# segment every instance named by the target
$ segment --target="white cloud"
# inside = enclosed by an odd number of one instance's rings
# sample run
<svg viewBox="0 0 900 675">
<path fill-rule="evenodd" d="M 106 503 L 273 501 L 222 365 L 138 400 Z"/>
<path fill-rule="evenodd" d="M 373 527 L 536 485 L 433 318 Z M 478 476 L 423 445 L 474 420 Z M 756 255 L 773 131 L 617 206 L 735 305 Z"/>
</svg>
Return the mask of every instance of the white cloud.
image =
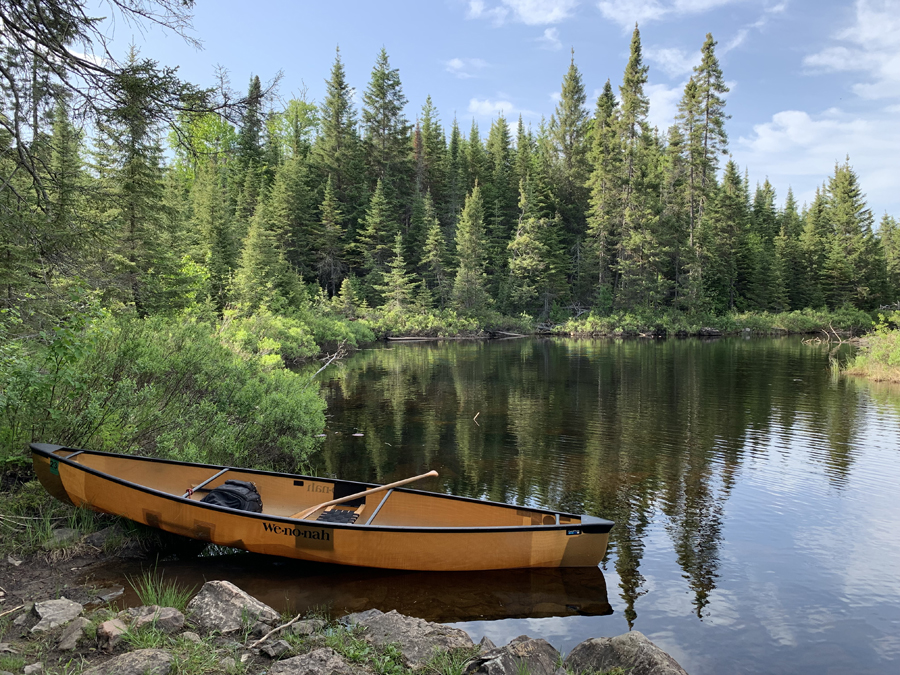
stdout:
<svg viewBox="0 0 900 675">
<path fill-rule="evenodd" d="M 542 44 L 543 49 L 558 50 L 562 48 L 562 44 L 559 38 L 559 30 L 556 28 L 547 28 L 541 37 L 537 41 Z"/>
<path fill-rule="evenodd" d="M 678 103 L 682 95 L 686 82 L 671 88 L 664 84 L 646 84 L 645 93 L 649 99 L 649 107 L 648 120 L 651 126 L 657 127 L 662 135 L 665 135 L 666 131 L 675 121 Z"/>
<path fill-rule="evenodd" d="M 550 102 L 554 104 L 554 105 L 560 102 L 562 97 L 561 92 L 552 92 L 549 96 Z"/>
<path fill-rule="evenodd" d="M 841 44 L 829 46 L 819 52 L 806 56 L 803 64 L 812 71 L 837 72 L 862 72 L 868 76 L 869 81 L 855 84 L 852 90 L 859 96 L 869 99 L 876 99 L 900 96 L 900 0 L 857 0 L 855 8 L 856 22 L 838 33 L 835 37 Z"/>
<path fill-rule="evenodd" d="M 640 24 L 652 21 L 656 21 L 671 17 L 702 13 L 722 6 L 746 1 L 744 0 L 600 0 L 597 5 L 604 17 L 620 25 L 626 29 L 632 28 L 636 22 Z"/>
<path fill-rule="evenodd" d="M 790 184 L 799 201 L 810 201 L 816 188 L 832 172 L 836 162 L 843 162 L 847 155 L 866 189 L 870 205 L 877 215 L 885 211 L 896 213 L 900 204 L 900 197 L 897 193 L 897 174 L 895 157 L 884 149 L 900 147 L 900 130 L 890 109 L 874 111 L 865 118 L 852 116 L 838 109 L 830 109 L 818 115 L 792 110 L 779 112 L 768 122 L 754 126 L 752 135 L 739 138 L 733 149 L 736 161 L 749 169 L 751 175 L 768 177 L 783 197 Z"/>
<path fill-rule="evenodd" d="M 501 113 L 509 120 L 514 116 L 522 115 L 525 116 L 533 116 L 537 114 L 534 112 L 517 108 L 510 100 L 500 99 L 496 100 L 471 98 L 469 103 L 468 112 L 478 116 L 494 118 Z"/>
<path fill-rule="evenodd" d="M 509 18 L 528 25 L 542 25 L 558 23 L 570 17 L 580 0 L 500 0 L 500 4 L 490 6 L 483 0 L 469 0 L 467 18 L 492 20 L 495 24 L 502 24 Z"/>
<path fill-rule="evenodd" d="M 461 79 L 467 79 L 476 77 L 479 72 L 488 66 L 487 62 L 481 59 L 475 58 L 459 58 L 457 57 L 445 62 L 446 71 Z"/>
<path fill-rule="evenodd" d="M 644 53 L 649 60 L 657 64 L 663 72 L 672 77 L 678 77 L 691 74 L 695 65 L 700 64 L 701 56 L 699 51 L 692 52 L 688 52 L 679 48 L 647 48 Z"/>
</svg>

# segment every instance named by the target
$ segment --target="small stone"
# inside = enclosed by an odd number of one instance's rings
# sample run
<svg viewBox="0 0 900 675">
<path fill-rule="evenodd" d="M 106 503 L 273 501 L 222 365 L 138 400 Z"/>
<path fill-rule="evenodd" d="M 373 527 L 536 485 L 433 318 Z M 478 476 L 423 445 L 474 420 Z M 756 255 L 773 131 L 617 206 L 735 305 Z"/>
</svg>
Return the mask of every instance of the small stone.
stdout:
<svg viewBox="0 0 900 675">
<path fill-rule="evenodd" d="M 84 629 L 92 623 L 86 617 L 79 617 L 74 620 L 66 627 L 61 636 L 58 644 L 57 649 L 61 651 L 71 651 L 76 649 L 78 643 L 84 636 Z"/>
<path fill-rule="evenodd" d="M 255 623 L 252 628 L 250 632 L 250 636 L 257 639 L 261 638 L 267 634 L 271 630 L 272 626 L 261 621 Z"/>
<path fill-rule="evenodd" d="M 13 566 L 16 567 L 20 566 L 23 562 L 23 560 L 19 559 L 16 558 L 11 555 L 7 557 L 7 562 Z"/>
<path fill-rule="evenodd" d="M 25 666 L 24 671 L 24 675 L 32 675 L 36 673 L 39 673 L 43 671 L 43 664 L 39 662 L 29 665 Z"/>
<path fill-rule="evenodd" d="M 234 670 L 237 664 L 234 658 L 227 656 L 218 661 L 223 670 L 230 672 Z"/>
<path fill-rule="evenodd" d="M 162 608 L 155 606 L 145 608 L 150 610 L 142 613 L 136 617 L 132 623 L 132 628 L 136 629 L 148 625 L 153 625 L 153 627 L 168 635 L 181 631 L 184 626 L 185 618 L 183 614 L 175 608 L 169 607 Z"/>
<path fill-rule="evenodd" d="M 34 633 L 43 632 L 67 623 L 81 614 L 83 610 L 83 606 L 66 598 L 59 598 L 61 599 L 51 600 L 35 603 L 33 610 L 40 620 L 31 630 Z"/>
<path fill-rule="evenodd" d="M 489 637 L 484 636 L 478 644 L 481 654 L 492 650 L 497 649 L 496 645 L 491 641 Z"/>
<path fill-rule="evenodd" d="M 381 648 L 397 642 L 405 665 L 414 669 L 420 667 L 431 658 L 435 650 L 448 651 L 460 648 L 473 648 L 473 642 L 466 632 L 462 630 L 412 617 L 402 615 L 394 610 L 385 614 L 375 609 L 346 617 L 366 629 L 363 638 Z"/>
<path fill-rule="evenodd" d="M 325 628 L 326 624 L 325 622 L 319 619 L 310 619 L 297 622 L 291 626 L 291 631 L 294 635 L 303 636 L 311 635 Z"/>
<path fill-rule="evenodd" d="M 565 661 L 565 668 L 579 672 L 590 670 L 605 671 L 617 668 L 622 668 L 632 675 L 687 675 L 678 663 L 669 655 L 653 643 L 639 631 L 631 631 L 613 638 L 592 638 L 581 643 L 572 650 Z"/>
<path fill-rule="evenodd" d="M 352 675 L 355 671 L 340 655 L 330 648 L 324 647 L 302 655 L 275 662 L 268 671 L 268 675 Z"/>
<path fill-rule="evenodd" d="M 197 644 L 202 642 L 202 638 L 197 633 L 190 631 L 186 631 L 182 634 L 182 638 L 188 641 Z"/>
<path fill-rule="evenodd" d="M 122 638 L 127 629 L 126 625 L 119 619 L 113 619 L 102 623 L 97 630 L 98 641 L 101 648 L 111 650 Z"/>
<path fill-rule="evenodd" d="M 173 668 L 174 658 L 168 651 L 159 649 L 141 649 L 121 655 L 84 671 L 83 675 L 169 675 Z"/>
<path fill-rule="evenodd" d="M 260 651 L 268 656 L 272 659 L 275 659 L 291 649 L 290 644 L 283 640 L 279 640 L 273 643 L 267 643 L 261 647 Z"/>
<path fill-rule="evenodd" d="M 9 643 L 0 643 L 0 653 L 9 653 L 14 654 L 19 653 L 11 647 Z"/>
<path fill-rule="evenodd" d="M 559 652 L 543 639 L 533 639 L 523 635 L 511 641 L 508 645 L 482 653 L 467 665 L 465 671 L 466 675 L 515 675 L 525 670 L 532 675 L 555 675 L 558 669 Z"/>
<path fill-rule="evenodd" d="M 103 603 L 109 602 L 123 595 L 124 591 L 124 587 L 112 588 L 102 589 L 98 591 L 97 599 Z"/>
</svg>

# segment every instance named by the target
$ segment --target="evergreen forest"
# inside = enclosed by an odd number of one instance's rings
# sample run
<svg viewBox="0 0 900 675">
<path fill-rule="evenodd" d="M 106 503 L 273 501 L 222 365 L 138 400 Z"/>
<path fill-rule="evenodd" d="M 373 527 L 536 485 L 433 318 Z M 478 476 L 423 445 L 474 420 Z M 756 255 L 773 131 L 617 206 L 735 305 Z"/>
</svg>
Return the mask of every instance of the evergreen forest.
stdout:
<svg viewBox="0 0 900 675">
<path fill-rule="evenodd" d="M 590 102 L 573 52 L 555 110 L 537 126 L 499 114 L 489 127 L 441 116 L 435 101 L 409 102 L 385 48 L 377 55 L 358 107 L 338 48 L 330 73 L 303 73 L 327 79 L 323 99 L 280 98 L 276 81 L 253 76 L 246 90 L 232 91 L 226 72 L 208 89 L 180 80 L 177 70 L 143 57 L 135 46 L 120 60 L 87 58 L 108 46 L 102 26 L 77 0 L 1 0 L 4 39 L 0 61 L 0 440 L 4 455 L 17 458 L 28 439 L 177 455 L 181 458 L 268 462 L 306 456 L 324 422 L 323 404 L 314 386 L 287 365 L 388 334 L 450 334 L 489 328 L 527 331 L 544 322 L 577 334 L 608 317 L 618 324 L 696 326 L 741 312 L 859 316 L 900 299 L 900 235 L 897 220 L 886 214 L 876 223 L 849 158 L 823 169 L 823 182 L 811 204 L 798 204 L 790 190 L 778 196 L 768 180 L 751 177 L 729 158 L 725 78 L 709 34 L 669 129 L 651 128 L 640 32 L 636 25 L 619 87 L 611 84 L 622 65 L 609 64 L 610 76 L 597 100 Z M 116 0 L 109 5 L 124 16 L 187 36 L 192 1 Z"/>
</svg>

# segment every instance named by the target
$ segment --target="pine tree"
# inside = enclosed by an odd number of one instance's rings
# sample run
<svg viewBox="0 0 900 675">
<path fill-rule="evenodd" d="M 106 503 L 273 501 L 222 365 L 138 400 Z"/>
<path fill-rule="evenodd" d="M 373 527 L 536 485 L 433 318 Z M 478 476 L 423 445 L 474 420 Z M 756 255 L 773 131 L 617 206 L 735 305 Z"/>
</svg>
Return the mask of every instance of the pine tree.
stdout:
<svg viewBox="0 0 900 675">
<path fill-rule="evenodd" d="M 392 249 L 396 236 L 400 231 L 399 225 L 394 218 L 381 181 L 379 179 L 371 199 L 364 223 L 355 243 L 355 247 L 363 261 L 361 268 L 366 275 L 371 288 L 380 281 L 383 272 L 392 254 Z M 364 298 L 369 295 L 364 288 Z M 367 299 L 375 301 L 374 296 Z"/>
<path fill-rule="evenodd" d="M 163 291 L 153 277 L 163 271 L 169 272 L 174 268 L 175 260 L 167 246 L 163 223 L 163 181 L 162 150 L 159 139 L 159 123 L 154 106 L 157 87 L 165 86 L 164 77 L 154 61 L 138 59 L 137 51 L 132 49 L 113 93 L 119 104 L 107 111 L 99 123 L 95 154 L 96 168 L 104 195 L 105 211 L 104 217 L 117 240 L 107 260 L 111 273 L 116 277 L 115 290 L 124 301 L 132 303 L 139 315 L 143 316 L 156 307 L 166 304 Z M 148 76 L 153 73 L 158 73 L 159 81 L 148 87 Z"/>
<path fill-rule="evenodd" d="M 260 168 L 264 165 L 263 135 L 262 90 L 260 76 L 252 76 L 250 83 L 247 98 L 247 105 L 242 117 L 237 142 L 237 161 L 241 174 L 252 166 Z"/>
<path fill-rule="evenodd" d="M 410 191 L 410 178 L 409 153 L 411 128 L 402 111 L 407 101 L 403 93 L 398 70 L 391 68 L 386 50 L 382 47 L 373 68 L 369 84 L 363 98 L 364 103 L 362 117 L 365 134 L 367 172 L 370 180 L 380 180 L 390 203 L 397 213 L 405 203 Z"/>
<path fill-rule="evenodd" d="M 571 242 L 580 239 L 585 233 L 585 213 L 588 203 L 588 193 L 586 185 L 590 172 L 588 157 L 591 146 L 589 136 L 590 118 L 586 103 L 586 94 L 581 74 L 574 61 L 574 50 L 572 50 L 570 65 L 562 83 L 559 101 L 550 122 L 549 129 L 556 151 L 559 175 L 557 188 L 559 202 L 563 207 L 560 212 Z"/>
<path fill-rule="evenodd" d="M 264 305 L 277 309 L 283 307 L 293 299 L 297 291 L 297 279 L 286 259 L 271 217 L 271 209 L 262 198 L 251 223 L 234 277 L 233 288 L 233 299 L 251 312 Z"/>
<path fill-rule="evenodd" d="M 316 212 L 315 196 L 311 188 L 305 159 L 298 157 L 291 157 L 278 168 L 269 198 L 271 228 L 288 261 L 300 276 L 310 281 L 318 276 L 317 255 L 323 244 L 323 233 Z"/>
<path fill-rule="evenodd" d="M 455 237 L 455 225 L 463 205 L 468 188 L 468 173 L 466 157 L 466 148 L 456 118 L 454 118 L 448 148 L 448 184 L 446 206 L 444 213 L 444 220 L 449 226 L 446 235 L 450 241 Z"/>
<path fill-rule="evenodd" d="M 491 301 L 486 289 L 487 279 L 484 269 L 484 212 L 480 187 L 476 184 L 467 198 L 457 226 L 456 235 L 457 270 L 453 288 L 453 301 L 457 309 L 464 312 L 477 312 L 487 308 Z"/>
<path fill-rule="evenodd" d="M 900 300 L 900 224 L 897 219 L 885 213 L 879 225 L 878 236 L 884 253 L 886 274 L 884 298 L 887 302 L 896 305 Z"/>
<path fill-rule="evenodd" d="M 363 217 L 368 202 L 364 197 L 364 163 L 361 142 L 357 133 L 357 116 L 352 100 L 353 90 L 347 81 L 345 71 L 338 47 L 329 78 L 326 82 L 326 93 L 319 109 L 319 132 L 313 147 L 313 156 L 323 178 L 330 176 L 336 197 L 347 220 L 348 237 L 354 237 L 357 221 Z"/>
<path fill-rule="evenodd" d="M 618 244 L 622 193 L 621 186 L 623 178 L 621 142 L 618 133 L 618 105 L 609 80 L 607 80 L 598 99 L 592 127 L 592 143 L 590 159 L 593 169 L 588 184 L 591 194 L 587 218 L 590 243 L 597 283 L 597 293 L 606 298 L 601 304 L 611 308 L 614 287 L 618 286 L 616 277 Z"/>
<path fill-rule="evenodd" d="M 238 244 L 233 231 L 231 211 L 228 201 L 226 171 L 214 160 L 200 167 L 192 189 L 191 198 L 194 229 L 201 234 L 197 247 L 193 253 L 195 259 L 204 261 L 209 273 L 210 296 L 218 311 L 222 311 L 229 301 L 229 292 L 233 272 L 237 264 L 238 252 Z"/>
<path fill-rule="evenodd" d="M 728 161 L 721 185 L 714 193 L 700 223 L 704 276 L 703 281 L 706 292 L 712 303 L 720 310 L 732 310 L 743 303 L 741 280 L 746 274 L 749 258 L 747 247 L 747 232 L 749 224 L 748 197 L 737 166 L 733 161 Z"/>
<path fill-rule="evenodd" d="M 326 183 L 323 200 L 320 208 L 321 218 L 320 228 L 321 236 L 320 246 L 316 252 L 316 261 L 319 280 L 331 297 L 337 294 L 340 280 L 346 275 L 347 267 L 344 257 L 342 213 L 334 191 L 330 176 Z"/>
<path fill-rule="evenodd" d="M 725 101 L 723 97 L 729 90 L 724 81 L 724 77 L 715 52 L 716 43 L 709 32 L 701 49 L 701 62 L 694 70 L 694 74 L 692 79 L 696 81 L 703 149 L 700 168 L 702 189 L 713 182 L 718 168 L 718 157 L 727 153 L 727 135 L 724 124 L 729 117 L 724 113 Z M 701 200 L 700 210 L 701 217 L 703 204 Z"/>
<path fill-rule="evenodd" d="M 520 186 L 519 217 L 517 229 L 508 246 L 509 250 L 510 301 L 516 310 L 533 311 L 538 308 L 544 318 L 549 316 L 551 302 L 565 291 L 564 255 L 559 242 L 559 220 L 551 221 L 540 216 L 535 204 L 530 180 L 525 179 Z"/>
<path fill-rule="evenodd" d="M 834 174 L 828 182 L 826 209 L 825 214 L 830 226 L 829 238 L 825 243 L 825 259 L 823 263 L 823 278 L 826 300 L 833 309 L 846 304 L 854 304 L 859 307 L 872 307 L 880 294 L 878 268 L 883 262 L 872 233 L 873 217 L 865 202 L 856 174 L 850 166 L 849 159 L 842 165 L 836 165 Z"/>
<path fill-rule="evenodd" d="M 393 256 L 386 269 L 382 274 L 384 283 L 375 287 L 381 293 L 384 299 L 383 308 L 389 311 L 397 311 L 401 312 L 407 309 L 412 305 L 415 289 L 419 282 L 413 281 L 413 275 L 407 271 L 403 253 L 403 243 L 401 234 L 397 233 L 393 249 Z"/>
<path fill-rule="evenodd" d="M 487 248 L 485 255 L 489 276 L 498 276 L 506 264 L 506 249 L 515 220 L 516 200 L 516 188 L 512 181 L 513 177 L 511 143 L 508 124 L 502 113 L 492 123 L 486 147 L 486 156 L 489 173 L 489 183 L 483 187 L 487 230 Z"/>
<path fill-rule="evenodd" d="M 445 307 L 449 301 L 452 288 L 450 271 L 449 256 L 445 237 L 431 200 L 430 193 L 426 193 L 423 207 L 423 223 L 426 234 L 420 266 L 425 288 L 433 292 L 441 308 Z"/>
<path fill-rule="evenodd" d="M 439 114 L 429 95 L 422 109 L 421 118 L 421 138 L 423 169 L 423 181 L 420 189 L 422 193 L 430 193 L 435 204 L 444 204 L 447 178 L 447 145 L 444 131 L 440 123 Z"/>
</svg>

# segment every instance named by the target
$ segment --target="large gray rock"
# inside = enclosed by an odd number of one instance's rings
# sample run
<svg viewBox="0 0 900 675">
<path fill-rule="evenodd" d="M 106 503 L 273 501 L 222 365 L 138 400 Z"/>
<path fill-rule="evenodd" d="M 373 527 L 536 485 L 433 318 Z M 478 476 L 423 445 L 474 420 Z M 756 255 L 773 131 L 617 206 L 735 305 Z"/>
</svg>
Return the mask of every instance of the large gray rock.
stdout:
<svg viewBox="0 0 900 675">
<path fill-rule="evenodd" d="M 533 675 L 554 675 L 560 668 L 560 653 L 543 639 L 532 639 L 523 635 L 513 640 L 506 646 L 483 652 L 469 663 L 465 671 L 466 675 L 517 675 L 523 671 Z"/>
<path fill-rule="evenodd" d="M 224 634 L 236 632 L 243 628 L 242 619 L 249 621 L 251 626 L 258 621 L 274 626 L 281 617 L 275 610 L 249 595 L 230 582 L 224 581 L 212 581 L 204 584 L 199 593 L 192 599 L 187 608 L 189 613 L 200 628 L 208 632 L 218 631 Z"/>
<path fill-rule="evenodd" d="M 173 668 L 174 658 L 168 651 L 159 649 L 142 649 L 124 654 L 84 671 L 83 675 L 169 675 Z"/>
<path fill-rule="evenodd" d="M 160 607 L 153 605 L 141 607 L 140 611 L 131 623 L 131 629 L 137 629 L 149 625 L 166 634 L 170 635 L 178 632 L 183 629 L 185 621 L 184 615 L 176 609 L 171 607 Z"/>
<path fill-rule="evenodd" d="M 92 623 L 86 617 L 77 617 L 64 630 L 57 645 L 57 649 L 61 651 L 70 651 L 75 649 L 84 636 L 84 629 Z"/>
<path fill-rule="evenodd" d="M 82 605 L 65 598 L 45 601 L 35 603 L 33 610 L 40 620 L 31 630 L 33 633 L 44 632 L 67 623 L 81 614 L 83 610 Z"/>
<path fill-rule="evenodd" d="M 283 660 L 273 664 L 268 671 L 269 675 L 353 675 L 362 671 L 351 666 L 335 651 L 327 647 L 323 647 L 302 655 Z"/>
<path fill-rule="evenodd" d="M 364 638 L 381 648 L 391 643 L 398 643 L 405 665 L 414 668 L 419 667 L 431 659 L 435 650 L 447 651 L 462 648 L 473 648 L 473 642 L 465 631 L 403 615 L 394 610 L 384 614 L 378 610 L 370 610 L 345 617 L 350 622 L 365 627 Z"/>
<path fill-rule="evenodd" d="M 687 675 L 686 671 L 669 655 L 654 644 L 639 631 L 632 631 L 619 636 L 610 638 L 592 638 L 581 643 L 575 647 L 565 660 L 566 669 L 579 673 L 589 670 L 603 672 L 617 667 L 625 669 L 631 675 Z"/>
</svg>

